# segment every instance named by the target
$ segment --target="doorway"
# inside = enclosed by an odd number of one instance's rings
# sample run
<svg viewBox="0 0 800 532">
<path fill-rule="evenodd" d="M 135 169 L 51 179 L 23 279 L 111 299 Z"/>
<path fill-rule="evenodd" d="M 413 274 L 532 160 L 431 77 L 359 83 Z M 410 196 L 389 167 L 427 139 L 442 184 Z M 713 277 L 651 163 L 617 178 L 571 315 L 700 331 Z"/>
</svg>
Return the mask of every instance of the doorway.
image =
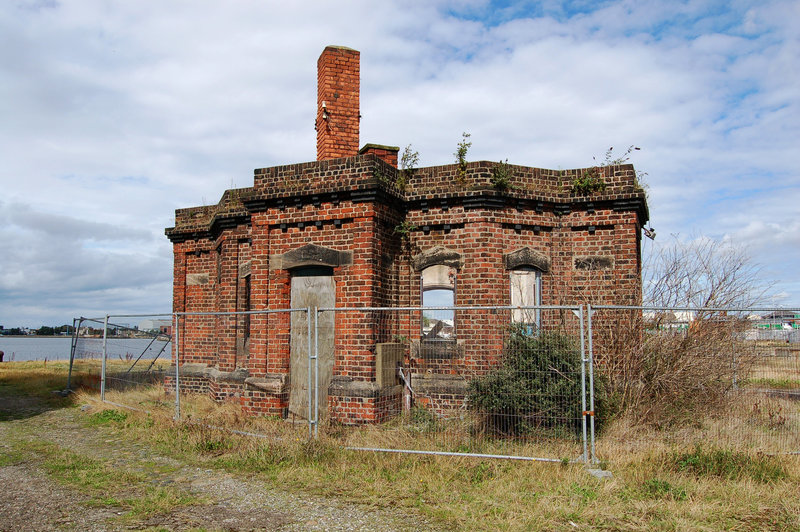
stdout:
<svg viewBox="0 0 800 532">
<path fill-rule="evenodd" d="M 291 309 L 311 307 L 312 313 L 309 320 L 305 313 L 293 312 L 291 320 L 289 413 L 303 419 L 309 419 L 309 349 L 314 350 L 314 309 L 319 308 L 333 308 L 335 304 L 335 286 L 332 267 L 296 267 L 291 273 Z M 318 356 L 319 378 L 318 400 L 320 420 L 326 418 L 328 389 L 332 378 L 334 355 L 334 312 L 324 312 L 318 316 Z M 312 409 L 315 400 L 312 392 Z M 312 372 L 312 390 L 314 385 Z M 311 329 L 309 336 L 309 325 Z"/>
</svg>

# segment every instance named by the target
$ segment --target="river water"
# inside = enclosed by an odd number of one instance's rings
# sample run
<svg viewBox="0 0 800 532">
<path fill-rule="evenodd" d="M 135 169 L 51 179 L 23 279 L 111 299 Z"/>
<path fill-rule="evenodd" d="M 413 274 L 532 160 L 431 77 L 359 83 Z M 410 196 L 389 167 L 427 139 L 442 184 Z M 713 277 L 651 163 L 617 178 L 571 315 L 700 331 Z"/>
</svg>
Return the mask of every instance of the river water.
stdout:
<svg viewBox="0 0 800 532">
<path fill-rule="evenodd" d="M 0 351 L 4 351 L 4 361 L 59 360 L 69 361 L 71 346 L 71 337 L 67 336 L 57 337 L 16 337 L 0 336 Z M 143 359 L 154 359 L 157 355 L 160 360 L 169 360 L 171 351 L 171 343 L 160 341 L 151 343 L 150 339 L 136 338 L 109 338 L 107 342 L 107 351 L 109 359 L 118 359 L 122 360 L 135 359 L 141 355 Z M 100 358 L 103 352 L 103 338 L 79 338 L 75 357 Z"/>
</svg>

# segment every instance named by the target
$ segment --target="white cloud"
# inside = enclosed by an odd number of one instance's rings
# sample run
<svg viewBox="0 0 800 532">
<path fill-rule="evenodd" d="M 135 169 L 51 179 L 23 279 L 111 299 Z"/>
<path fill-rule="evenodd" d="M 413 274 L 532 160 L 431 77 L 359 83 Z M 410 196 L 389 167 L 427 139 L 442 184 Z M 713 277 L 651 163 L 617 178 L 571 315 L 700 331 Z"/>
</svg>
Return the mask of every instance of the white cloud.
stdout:
<svg viewBox="0 0 800 532">
<path fill-rule="evenodd" d="M 170 246 L 162 234 L 176 208 L 217 201 L 225 188 L 251 186 L 253 168 L 314 159 L 315 60 L 326 44 L 342 44 L 362 52 L 362 141 L 415 146 L 425 164 L 449 164 L 462 131 L 472 132 L 470 157 L 557 168 L 589 165 L 610 146 L 642 145 L 633 162 L 649 174 L 651 221 L 661 234 L 701 232 L 758 243 L 764 230 L 777 228 L 782 244 L 759 247 L 763 263 L 788 265 L 775 275 L 796 276 L 800 258 L 787 248 L 800 234 L 795 219 L 800 190 L 795 154 L 800 131 L 797 2 L 781 1 L 724 5 L 717 2 L 608 1 L 575 13 L 575 3 L 518 4 L 498 14 L 486 1 L 301 3 L 180 1 L 165 3 L 106 3 L 99 0 L 78 3 L 18 2 L 0 13 L 0 180 L 5 221 L 14 205 L 28 206 L 4 226 L 0 259 L 0 284 L 17 299 L 3 302 L 0 323 L 13 327 L 17 315 L 10 306 L 31 307 L 29 325 L 39 325 L 35 312 L 72 312 L 80 305 L 121 308 L 140 304 L 118 279 L 128 279 L 158 310 L 169 304 Z M 800 302 L 800 287 L 795 283 L 786 293 Z M 31 283 L 32 271 L 48 283 Z M 81 286 L 83 292 L 60 287 Z"/>
</svg>

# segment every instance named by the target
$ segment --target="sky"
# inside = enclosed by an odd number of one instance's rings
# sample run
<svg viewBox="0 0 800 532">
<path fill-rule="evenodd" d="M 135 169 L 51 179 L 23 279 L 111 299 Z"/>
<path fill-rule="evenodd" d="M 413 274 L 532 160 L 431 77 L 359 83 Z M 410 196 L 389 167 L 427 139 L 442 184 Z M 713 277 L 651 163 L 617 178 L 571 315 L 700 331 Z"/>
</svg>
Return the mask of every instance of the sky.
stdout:
<svg viewBox="0 0 800 532">
<path fill-rule="evenodd" d="M 766 281 L 774 283 L 773 305 L 800 305 L 800 8 L 797 1 L 568 1 L 510 2 L 466 0 L 298 2 L 177 0 L 161 2 L 9 0 L 0 11 L 0 325 L 31 327 L 72 323 L 72 317 L 171 312 L 172 248 L 163 231 L 174 224 L 174 209 L 218 202 L 226 188 L 253 186 L 253 169 L 315 160 L 316 60 L 326 45 L 347 46 L 361 51 L 361 142 L 411 147 L 420 153 L 420 166 L 450 164 L 463 131 L 472 134 L 468 160 L 507 160 L 513 164 L 558 169 L 592 166 L 612 145 L 618 154 L 635 144 L 631 161 L 646 177 L 651 224 L 658 236 L 643 243 L 646 256 L 675 240 L 712 239 L 746 249 Z"/>
</svg>

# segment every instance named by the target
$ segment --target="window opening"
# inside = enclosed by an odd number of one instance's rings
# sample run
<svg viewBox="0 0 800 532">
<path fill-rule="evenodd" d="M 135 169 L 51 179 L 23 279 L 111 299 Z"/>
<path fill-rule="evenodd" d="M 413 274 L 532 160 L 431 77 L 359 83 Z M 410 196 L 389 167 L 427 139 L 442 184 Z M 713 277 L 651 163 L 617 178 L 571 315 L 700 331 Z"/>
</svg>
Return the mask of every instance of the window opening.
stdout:
<svg viewBox="0 0 800 532">
<path fill-rule="evenodd" d="M 541 305 L 541 271 L 532 267 L 520 267 L 510 272 L 510 297 L 511 305 L 515 307 L 537 307 Z M 541 310 L 537 308 L 514 308 L 512 312 L 512 323 L 517 324 L 529 335 L 534 335 L 541 325 Z"/>
<path fill-rule="evenodd" d="M 455 307 L 456 273 L 455 268 L 443 265 L 435 265 L 424 269 L 421 273 L 421 301 L 423 307 Z M 454 340 L 456 327 L 455 318 L 455 311 L 451 309 L 423 310 L 421 318 L 421 337 L 426 340 Z"/>
</svg>

